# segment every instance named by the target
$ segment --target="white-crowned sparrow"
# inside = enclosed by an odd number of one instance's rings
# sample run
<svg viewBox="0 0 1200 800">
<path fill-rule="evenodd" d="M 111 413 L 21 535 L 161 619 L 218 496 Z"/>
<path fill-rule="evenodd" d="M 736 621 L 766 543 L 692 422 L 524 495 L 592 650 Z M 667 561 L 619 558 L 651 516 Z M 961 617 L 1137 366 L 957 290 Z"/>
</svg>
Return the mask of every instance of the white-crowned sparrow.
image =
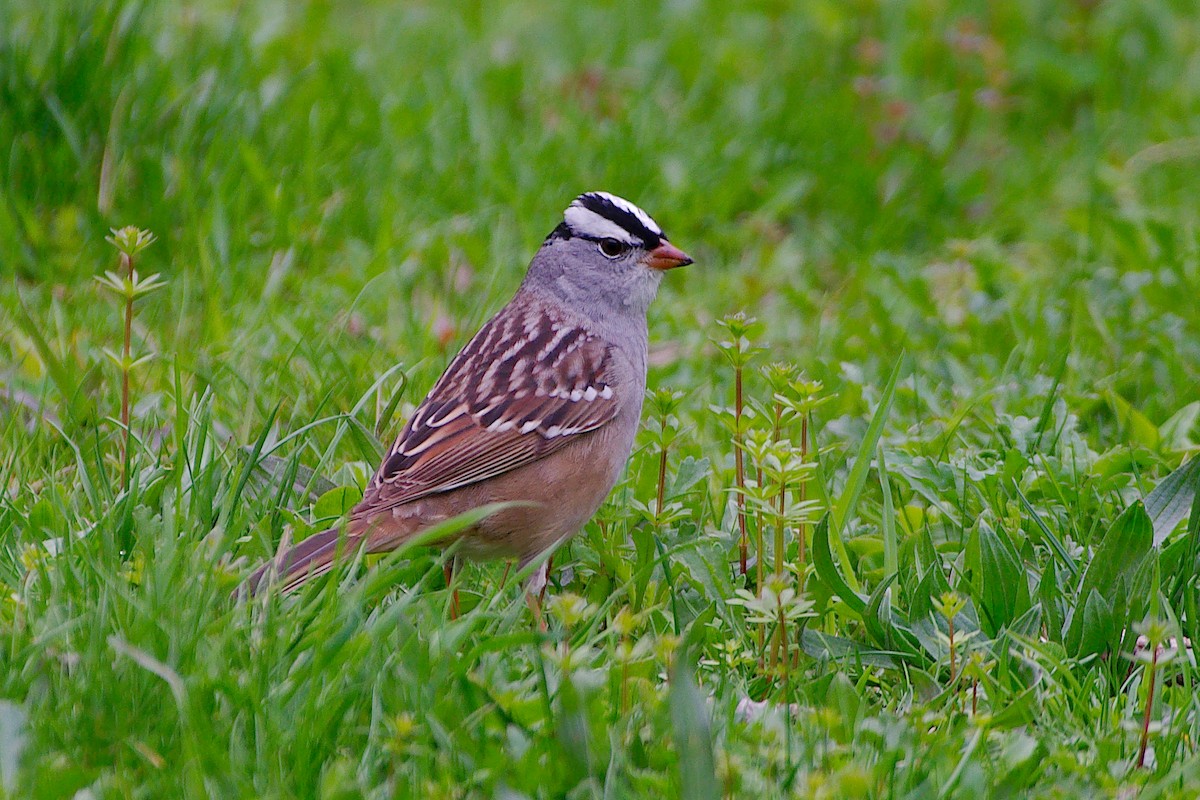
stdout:
<svg viewBox="0 0 1200 800">
<path fill-rule="evenodd" d="M 630 454 L 640 416 L 647 375 L 647 309 L 656 294 L 663 271 L 693 263 L 690 257 L 670 243 L 652 218 L 631 202 L 600 191 L 577 196 L 532 260 L 523 283 L 510 302 L 485 324 L 449 365 L 398 436 L 344 526 L 312 535 L 258 570 L 246 582 L 252 592 L 275 570 L 286 590 L 328 570 L 339 553 L 386 552 L 431 525 L 490 503 L 514 503 L 459 534 L 468 557 L 516 557 L 525 565 L 579 531 L 610 492 Z M 544 568 L 531 579 L 533 592 L 545 586 Z"/>
</svg>

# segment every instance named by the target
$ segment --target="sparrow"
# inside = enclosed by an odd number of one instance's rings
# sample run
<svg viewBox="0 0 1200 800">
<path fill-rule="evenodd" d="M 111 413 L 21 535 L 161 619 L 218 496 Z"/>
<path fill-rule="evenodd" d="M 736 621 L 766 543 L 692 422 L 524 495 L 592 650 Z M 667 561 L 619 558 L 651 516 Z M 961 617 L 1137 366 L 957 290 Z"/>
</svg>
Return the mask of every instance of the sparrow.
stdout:
<svg viewBox="0 0 1200 800">
<path fill-rule="evenodd" d="M 243 585 L 252 594 L 275 579 L 286 592 L 328 571 L 339 558 L 390 551 L 430 526 L 492 503 L 506 505 L 443 543 L 461 539 L 459 553 L 469 558 L 516 558 L 522 569 L 578 532 L 587 523 L 618 480 L 631 453 L 646 391 L 648 342 L 647 313 L 665 271 L 693 263 L 692 258 L 669 242 L 659 225 L 641 208 L 615 195 L 594 190 L 574 198 L 535 255 L 517 292 L 473 337 L 454 358 L 409 419 L 343 524 L 306 538 L 254 572 Z M 527 597 L 541 625 L 535 599 L 544 591 L 550 561 L 547 557 L 527 581 Z"/>
</svg>

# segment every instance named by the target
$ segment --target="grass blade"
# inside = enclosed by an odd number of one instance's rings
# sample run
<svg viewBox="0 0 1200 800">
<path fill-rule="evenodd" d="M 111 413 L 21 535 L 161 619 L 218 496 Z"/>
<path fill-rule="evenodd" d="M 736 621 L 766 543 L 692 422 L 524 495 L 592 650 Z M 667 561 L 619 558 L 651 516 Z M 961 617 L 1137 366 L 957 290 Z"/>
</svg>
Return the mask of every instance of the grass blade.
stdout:
<svg viewBox="0 0 1200 800">
<path fill-rule="evenodd" d="M 851 562 L 843 541 L 844 525 L 854 510 L 865 484 L 872 461 L 872 455 L 875 451 L 891 409 L 904 357 L 902 355 L 897 362 L 882 393 L 881 398 L 857 454 L 841 496 L 831 510 L 831 527 L 834 533 L 833 544 L 845 569 L 845 579 L 855 591 L 861 590 L 857 580 L 850 567 Z"/>
<path fill-rule="evenodd" d="M 717 779 L 707 703 L 696 684 L 686 653 L 680 653 L 673 671 L 669 701 L 680 774 L 681 796 L 690 800 L 720 800 L 721 794 Z"/>
</svg>

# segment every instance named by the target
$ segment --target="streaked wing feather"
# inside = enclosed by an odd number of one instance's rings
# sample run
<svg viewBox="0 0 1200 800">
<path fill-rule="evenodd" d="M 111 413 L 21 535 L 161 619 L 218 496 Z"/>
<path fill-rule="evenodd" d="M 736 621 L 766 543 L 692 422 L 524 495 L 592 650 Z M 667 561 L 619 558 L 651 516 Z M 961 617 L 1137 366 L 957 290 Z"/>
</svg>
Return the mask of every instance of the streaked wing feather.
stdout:
<svg viewBox="0 0 1200 800">
<path fill-rule="evenodd" d="M 413 415 L 374 476 L 356 516 L 365 516 L 427 496 L 479 482 L 545 457 L 583 433 L 595 430 L 610 421 L 617 412 L 609 345 L 586 330 L 566 321 L 550 307 L 531 302 L 509 305 L 483 327 L 452 362 Z"/>
</svg>

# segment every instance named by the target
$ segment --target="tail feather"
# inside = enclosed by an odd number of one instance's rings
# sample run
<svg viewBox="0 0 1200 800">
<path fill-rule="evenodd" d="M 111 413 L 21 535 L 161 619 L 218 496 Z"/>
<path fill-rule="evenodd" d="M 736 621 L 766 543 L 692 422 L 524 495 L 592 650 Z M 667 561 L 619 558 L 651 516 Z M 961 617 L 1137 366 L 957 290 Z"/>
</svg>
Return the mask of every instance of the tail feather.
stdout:
<svg viewBox="0 0 1200 800">
<path fill-rule="evenodd" d="M 343 540 L 340 527 L 314 534 L 257 569 L 242 585 L 251 597 L 268 585 L 270 576 L 277 575 L 283 592 L 291 591 L 309 580 L 330 571 L 340 553 L 351 552 L 356 543 L 352 537 Z"/>
</svg>

